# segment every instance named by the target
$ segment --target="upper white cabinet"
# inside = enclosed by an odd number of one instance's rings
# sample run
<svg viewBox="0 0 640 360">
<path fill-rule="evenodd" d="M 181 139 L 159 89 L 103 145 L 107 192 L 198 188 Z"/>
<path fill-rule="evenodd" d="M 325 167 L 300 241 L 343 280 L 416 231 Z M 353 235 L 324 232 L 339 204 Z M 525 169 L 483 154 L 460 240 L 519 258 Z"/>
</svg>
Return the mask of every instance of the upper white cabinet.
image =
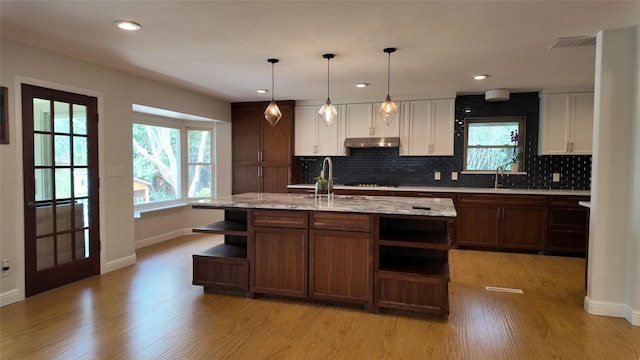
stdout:
<svg viewBox="0 0 640 360">
<path fill-rule="evenodd" d="M 439 99 L 437 100 L 425 100 L 402 102 L 402 114 L 400 142 L 400 155 L 405 156 L 454 156 L 454 107 L 455 99 Z"/>
<path fill-rule="evenodd" d="M 568 93 L 546 94 L 541 96 L 541 112 L 539 128 L 539 155 L 592 155 L 594 96 L 593 92 L 582 92 L 580 93 Z"/>
<path fill-rule="evenodd" d="M 346 138 L 353 138 L 380 137 L 400 137 L 400 117 L 402 111 L 395 115 L 390 125 L 385 123 L 377 112 L 381 103 L 365 103 L 361 104 L 346 104 Z"/>
<path fill-rule="evenodd" d="M 342 156 L 346 155 L 344 147 L 344 127 L 345 105 L 337 105 L 338 117 L 332 122 L 331 126 L 327 126 L 318 113 L 321 106 L 296 106 L 295 113 L 295 156 Z"/>
</svg>

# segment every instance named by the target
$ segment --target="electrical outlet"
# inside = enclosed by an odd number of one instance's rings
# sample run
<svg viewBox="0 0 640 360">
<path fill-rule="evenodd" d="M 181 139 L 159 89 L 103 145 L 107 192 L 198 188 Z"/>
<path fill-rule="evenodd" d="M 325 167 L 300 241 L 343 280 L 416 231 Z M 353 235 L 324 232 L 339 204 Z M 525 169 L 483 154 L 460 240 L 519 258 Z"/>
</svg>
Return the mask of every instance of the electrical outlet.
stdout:
<svg viewBox="0 0 640 360">
<path fill-rule="evenodd" d="M 560 182 L 560 173 L 553 173 L 552 181 L 555 182 Z"/>
<path fill-rule="evenodd" d="M 456 181 L 458 180 L 458 172 L 452 172 L 451 175 L 451 180 Z"/>
<path fill-rule="evenodd" d="M 434 179 L 436 180 L 440 180 L 441 178 L 441 173 L 438 171 L 436 171 L 434 175 Z"/>
</svg>

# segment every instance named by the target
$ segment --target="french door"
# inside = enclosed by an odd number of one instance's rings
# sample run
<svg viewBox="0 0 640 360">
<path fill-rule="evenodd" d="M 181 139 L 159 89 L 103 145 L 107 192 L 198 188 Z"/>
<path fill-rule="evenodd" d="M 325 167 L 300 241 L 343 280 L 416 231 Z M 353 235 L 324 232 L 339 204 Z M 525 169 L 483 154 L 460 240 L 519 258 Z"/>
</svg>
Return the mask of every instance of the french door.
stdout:
<svg viewBox="0 0 640 360">
<path fill-rule="evenodd" d="M 25 287 L 26 297 L 100 273 L 100 263 L 98 175 L 97 98 L 23 84 L 22 89 L 24 200 L 25 238 Z"/>
</svg>

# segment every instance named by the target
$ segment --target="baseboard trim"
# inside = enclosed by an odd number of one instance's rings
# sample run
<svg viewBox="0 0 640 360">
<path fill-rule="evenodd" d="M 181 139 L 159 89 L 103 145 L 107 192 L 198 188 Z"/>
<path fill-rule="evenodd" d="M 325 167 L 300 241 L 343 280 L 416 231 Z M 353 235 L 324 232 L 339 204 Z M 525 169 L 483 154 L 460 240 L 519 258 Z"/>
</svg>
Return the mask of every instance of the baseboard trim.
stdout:
<svg viewBox="0 0 640 360">
<path fill-rule="evenodd" d="M 106 273 L 117 270 L 121 268 L 122 268 L 136 264 L 137 258 L 135 254 L 115 260 L 106 263 L 106 265 L 102 272 L 102 273 Z"/>
<path fill-rule="evenodd" d="M 24 299 L 24 298 L 20 293 L 19 289 L 13 289 L 6 292 L 1 293 L 0 296 L 0 307 L 1 307 L 20 301 Z"/>
<path fill-rule="evenodd" d="M 634 310 L 626 304 L 592 300 L 587 296 L 584 297 L 584 309 L 590 314 L 594 315 L 624 318 L 635 326 L 640 326 L 640 310 Z"/>
<path fill-rule="evenodd" d="M 186 235 L 194 234 L 193 233 L 191 228 L 184 228 L 186 229 L 181 229 L 166 233 L 143 239 L 135 241 L 135 249 L 139 249 L 148 246 L 163 242 L 169 240 Z"/>
</svg>

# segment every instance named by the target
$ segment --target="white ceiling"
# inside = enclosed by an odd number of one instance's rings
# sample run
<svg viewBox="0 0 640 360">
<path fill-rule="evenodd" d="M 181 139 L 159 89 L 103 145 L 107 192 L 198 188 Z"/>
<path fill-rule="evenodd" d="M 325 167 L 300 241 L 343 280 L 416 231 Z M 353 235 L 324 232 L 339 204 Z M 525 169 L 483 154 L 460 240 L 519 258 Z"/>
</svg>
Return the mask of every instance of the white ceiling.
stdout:
<svg viewBox="0 0 640 360">
<path fill-rule="evenodd" d="M 159 80 L 231 101 L 270 100 L 271 94 L 256 94 L 256 88 L 271 88 L 271 66 L 266 59 L 273 57 L 281 60 L 275 67 L 275 99 L 324 100 L 327 92 L 327 62 L 321 55 L 329 52 L 337 54 L 330 64 L 332 101 L 385 99 L 387 90 L 386 74 L 388 57 L 383 51 L 386 46 L 399 48 L 391 57 L 391 95 L 395 100 L 429 98 L 478 93 L 493 88 L 505 88 L 515 92 L 557 88 L 594 86 L 595 46 L 548 50 L 548 46 L 558 37 L 595 36 L 598 30 L 640 25 L 640 1 L 279 1 L 14 1 L 0 0 L 0 36 L 135 74 Z M 119 19 L 136 21 L 144 27 L 139 32 L 126 32 L 116 28 L 112 22 Z M 490 74 L 488 80 L 476 81 L 471 77 L 478 73 Z M 370 83 L 367 89 L 355 89 L 356 82 Z"/>
</svg>

